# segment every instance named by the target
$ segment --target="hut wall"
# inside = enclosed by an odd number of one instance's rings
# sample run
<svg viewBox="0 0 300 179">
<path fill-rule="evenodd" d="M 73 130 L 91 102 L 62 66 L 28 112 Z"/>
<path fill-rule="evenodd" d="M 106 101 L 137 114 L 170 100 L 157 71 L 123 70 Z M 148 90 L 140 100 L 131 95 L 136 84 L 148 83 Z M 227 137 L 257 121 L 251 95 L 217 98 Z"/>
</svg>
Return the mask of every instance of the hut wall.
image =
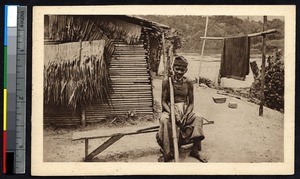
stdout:
<svg viewBox="0 0 300 179">
<path fill-rule="evenodd" d="M 98 54 L 105 54 L 105 64 L 110 62 L 106 59 L 111 59 L 109 69 L 111 84 L 109 91 L 111 96 L 111 105 L 106 105 L 96 100 L 92 101 L 92 105 L 84 105 L 87 106 L 74 113 L 66 110 L 57 110 L 53 112 L 44 113 L 45 124 L 57 121 L 53 123 L 67 125 L 72 124 L 77 125 L 81 123 L 80 117 L 81 115 L 81 110 L 85 110 L 85 114 L 86 122 L 97 122 L 107 117 L 107 115 L 123 115 L 132 109 L 138 114 L 153 114 L 153 99 L 150 70 L 157 71 L 160 53 L 159 42 L 160 39 L 157 39 L 156 28 L 151 28 L 154 34 L 151 38 L 146 41 L 148 48 L 145 50 L 140 38 L 142 34 L 142 23 L 133 23 L 118 16 L 80 16 L 72 15 L 68 16 L 62 15 L 51 15 L 45 16 L 44 33 L 45 44 L 44 63 L 46 65 L 53 61 L 65 61 L 78 59 L 80 55 L 82 60 L 87 56 Z M 109 44 L 110 40 L 127 42 L 123 44 L 116 44 L 113 56 L 111 57 L 113 50 Z M 100 39 L 106 39 L 101 42 L 106 43 L 104 48 L 99 48 L 94 40 Z M 80 52 L 80 40 L 93 42 L 82 42 L 82 49 Z M 65 44 L 51 45 L 46 45 L 50 43 L 64 43 Z M 156 39 L 151 39 L 155 36 Z"/>
<path fill-rule="evenodd" d="M 105 41 L 103 40 L 99 40 L 95 41 L 87 42 L 82 42 L 82 49 L 80 53 L 80 43 L 78 42 L 67 43 L 54 45 L 44 45 L 44 58 L 45 62 L 44 65 L 46 66 L 53 61 L 57 62 L 62 61 L 71 61 L 76 58 L 78 59 L 81 55 L 81 62 L 88 56 L 94 55 L 97 56 L 103 56 L 104 51 Z M 56 125 L 79 125 L 81 122 L 81 109 L 77 109 L 74 111 L 71 109 L 62 109 L 62 107 L 58 107 L 54 108 L 47 105 L 44 105 L 44 124 L 47 125 L 55 124 Z"/>
<path fill-rule="evenodd" d="M 72 111 L 64 109 L 58 108 L 52 109 L 48 109 L 46 108 L 44 112 L 44 125 L 54 125 L 67 126 L 71 126 L 75 125 L 76 126 L 81 124 L 81 120 L 80 116 L 81 112 L 79 110 L 75 111 Z"/>
<path fill-rule="evenodd" d="M 79 58 L 80 48 L 80 43 L 78 42 L 69 42 L 71 43 L 66 43 L 54 45 L 44 45 L 44 63 L 46 66 L 49 62 L 54 61 L 67 61 L 72 60 L 76 58 Z M 81 56 L 82 60 L 84 56 L 103 54 L 104 52 L 105 41 L 103 40 L 96 40 L 94 41 L 90 41 L 92 42 L 86 41 L 82 42 L 82 47 Z"/>
<path fill-rule="evenodd" d="M 80 44 L 79 42 L 73 42 L 71 43 L 66 43 L 54 45 L 44 45 L 44 63 L 46 66 L 49 62 L 54 61 L 68 61 L 74 59 L 79 58 Z"/>
<path fill-rule="evenodd" d="M 130 113 L 149 115 L 153 115 L 153 98 L 151 80 L 148 61 L 146 57 L 147 57 L 147 52 L 144 48 L 142 42 L 140 44 L 130 45 L 120 42 L 115 42 L 115 49 L 112 60 L 110 61 L 109 70 L 111 81 L 110 95 L 111 97 L 110 105 L 101 104 L 95 101 L 92 106 L 86 109 L 86 122 L 98 122 L 105 119 L 110 118 L 112 119 L 120 117 L 126 117 Z"/>
<path fill-rule="evenodd" d="M 45 110 L 44 117 L 44 124 L 47 125 L 53 124 L 58 125 L 81 125 L 81 110 L 85 110 L 85 122 L 88 123 L 98 122 L 110 116 L 123 116 L 129 113 L 127 111 L 134 111 L 138 114 L 153 114 L 153 99 L 151 83 L 151 78 L 149 72 L 149 63 L 147 59 L 147 50 L 143 48 L 143 44 L 129 45 L 119 42 L 115 42 L 115 48 L 112 59 L 109 66 L 109 71 L 111 79 L 111 83 L 110 94 L 112 99 L 110 105 L 101 103 L 97 100 L 94 100 L 91 105 L 84 108 L 82 108 L 75 112 L 68 110 L 62 110 L 58 108 L 54 110 Z M 104 40 L 98 41 L 82 42 L 82 49 L 80 53 L 80 43 L 76 42 L 53 45 L 44 45 L 45 54 L 44 52 L 45 65 L 49 64 L 52 61 L 69 61 L 80 56 L 82 60 L 87 56 L 100 54 L 104 54 Z"/>
<path fill-rule="evenodd" d="M 150 68 L 152 71 L 157 73 L 158 71 L 159 64 L 160 60 L 161 51 L 159 40 L 156 38 L 151 38 L 150 41 L 149 58 Z"/>
</svg>

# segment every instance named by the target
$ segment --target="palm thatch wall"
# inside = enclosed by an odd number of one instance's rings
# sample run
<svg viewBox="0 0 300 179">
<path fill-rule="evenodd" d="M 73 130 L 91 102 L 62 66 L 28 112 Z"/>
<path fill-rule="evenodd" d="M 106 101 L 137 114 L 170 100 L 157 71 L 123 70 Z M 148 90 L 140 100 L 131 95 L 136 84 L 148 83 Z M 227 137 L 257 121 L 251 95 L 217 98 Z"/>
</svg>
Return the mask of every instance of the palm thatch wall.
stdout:
<svg viewBox="0 0 300 179">
<path fill-rule="evenodd" d="M 81 43 L 79 42 L 68 43 L 57 45 L 46 45 L 45 48 L 46 54 L 45 59 L 49 63 L 45 65 L 44 74 L 44 104 L 48 107 L 55 107 L 66 108 L 74 110 L 78 107 L 90 105 L 91 101 L 96 98 L 100 100 L 100 102 L 108 102 L 109 96 L 109 76 L 108 67 L 109 59 L 104 59 L 104 54 L 105 40 L 97 40 L 99 41 L 85 42 Z M 82 50 L 80 52 L 80 45 Z"/>
</svg>

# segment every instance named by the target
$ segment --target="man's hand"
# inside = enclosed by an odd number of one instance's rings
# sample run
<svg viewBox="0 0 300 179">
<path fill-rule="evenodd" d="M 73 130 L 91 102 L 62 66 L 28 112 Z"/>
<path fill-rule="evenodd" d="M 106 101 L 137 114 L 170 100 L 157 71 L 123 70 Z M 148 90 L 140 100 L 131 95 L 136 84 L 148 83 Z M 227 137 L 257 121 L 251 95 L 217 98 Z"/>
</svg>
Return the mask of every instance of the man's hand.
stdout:
<svg viewBox="0 0 300 179">
<path fill-rule="evenodd" d="M 186 114 L 185 113 L 182 117 L 181 122 L 181 126 L 185 126 L 187 122 L 188 115 Z"/>
</svg>

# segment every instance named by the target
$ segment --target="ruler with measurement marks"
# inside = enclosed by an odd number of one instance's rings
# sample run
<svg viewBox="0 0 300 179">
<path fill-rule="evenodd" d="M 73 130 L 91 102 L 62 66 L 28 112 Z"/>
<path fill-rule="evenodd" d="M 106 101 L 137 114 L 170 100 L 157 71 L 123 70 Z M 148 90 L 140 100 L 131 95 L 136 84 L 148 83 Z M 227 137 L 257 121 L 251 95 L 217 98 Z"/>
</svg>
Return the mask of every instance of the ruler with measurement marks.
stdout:
<svg viewBox="0 0 300 179">
<path fill-rule="evenodd" d="M 4 53 L 4 107 L 3 137 L 3 173 L 10 174 L 20 174 L 25 173 L 26 142 L 26 84 L 27 42 L 27 7 L 23 6 L 5 6 L 5 24 L 4 51 L 7 53 Z"/>
</svg>

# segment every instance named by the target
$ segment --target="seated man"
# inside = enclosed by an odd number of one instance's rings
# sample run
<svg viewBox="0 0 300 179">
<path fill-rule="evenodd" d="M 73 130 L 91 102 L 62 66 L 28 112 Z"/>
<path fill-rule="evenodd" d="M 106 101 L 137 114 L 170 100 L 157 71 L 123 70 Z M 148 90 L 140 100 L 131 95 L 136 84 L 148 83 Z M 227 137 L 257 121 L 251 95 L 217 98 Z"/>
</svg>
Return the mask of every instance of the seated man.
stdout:
<svg viewBox="0 0 300 179">
<path fill-rule="evenodd" d="M 194 103 L 193 85 L 192 81 L 185 77 L 184 75 L 187 71 L 188 62 L 183 56 L 178 56 L 174 58 L 173 69 L 174 74 L 171 77 L 173 84 L 174 92 L 175 112 L 176 124 L 178 129 L 177 134 L 179 147 L 184 144 L 193 143 L 193 147 L 189 155 L 196 158 L 202 162 L 206 162 L 206 160 L 201 152 L 201 142 L 204 138 L 202 126 L 203 126 L 203 121 L 201 117 L 193 113 Z M 173 149 L 172 130 L 170 112 L 171 114 L 170 103 L 170 89 L 169 82 L 168 78 L 165 78 L 162 83 L 162 114 L 160 120 L 160 127 L 156 137 L 157 137 L 157 141 L 161 148 L 161 151 L 164 155 L 158 159 L 161 162 L 166 162 L 171 160 L 174 158 Z"/>
</svg>

